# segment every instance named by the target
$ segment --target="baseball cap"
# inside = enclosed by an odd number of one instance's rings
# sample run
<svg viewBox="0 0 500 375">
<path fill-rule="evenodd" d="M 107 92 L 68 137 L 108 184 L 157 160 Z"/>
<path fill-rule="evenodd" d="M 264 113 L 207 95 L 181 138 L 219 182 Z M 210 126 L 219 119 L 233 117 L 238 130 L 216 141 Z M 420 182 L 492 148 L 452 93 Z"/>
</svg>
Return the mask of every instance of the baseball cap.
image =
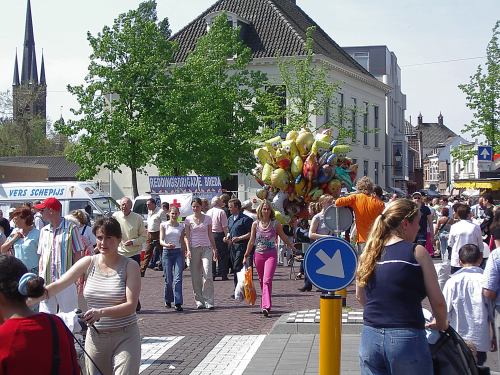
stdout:
<svg viewBox="0 0 500 375">
<path fill-rule="evenodd" d="M 48 198 L 47 198 L 39 204 L 35 205 L 34 208 L 41 210 L 48 208 L 52 209 L 55 211 L 61 211 L 62 206 L 59 200 L 54 197 L 50 197 Z"/>
</svg>

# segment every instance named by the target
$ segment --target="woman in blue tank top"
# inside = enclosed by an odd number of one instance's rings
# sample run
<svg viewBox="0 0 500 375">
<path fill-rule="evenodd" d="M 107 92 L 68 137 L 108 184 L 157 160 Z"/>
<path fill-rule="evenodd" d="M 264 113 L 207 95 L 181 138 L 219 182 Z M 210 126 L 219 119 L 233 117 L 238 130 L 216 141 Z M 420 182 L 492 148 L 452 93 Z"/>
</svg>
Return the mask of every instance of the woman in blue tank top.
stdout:
<svg viewBox="0 0 500 375">
<path fill-rule="evenodd" d="M 424 247 L 414 243 L 419 228 L 420 210 L 415 203 L 407 199 L 398 199 L 391 203 L 374 222 L 364 251 L 360 258 L 356 276 L 356 297 L 364 307 L 364 323 L 359 351 L 361 374 L 391 374 L 420 375 L 433 373 L 432 360 L 425 333 L 425 327 L 442 330 L 448 327 L 445 301 L 438 284 L 437 277 L 432 260 Z M 426 324 L 423 316 L 421 302 L 425 297 L 429 298 L 434 318 L 433 322 Z"/>
</svg>

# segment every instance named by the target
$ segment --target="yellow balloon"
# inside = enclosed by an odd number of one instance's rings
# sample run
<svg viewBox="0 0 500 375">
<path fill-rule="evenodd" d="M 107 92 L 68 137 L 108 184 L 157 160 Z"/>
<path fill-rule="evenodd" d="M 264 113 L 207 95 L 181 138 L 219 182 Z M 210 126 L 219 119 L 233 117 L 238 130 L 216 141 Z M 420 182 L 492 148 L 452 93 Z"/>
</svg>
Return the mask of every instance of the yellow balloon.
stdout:
<svg viewBox="0 0 500 375">
<path fill-rule="evenodd" d="M 287 172 L 283 169 L 282 168 L 278 168 L 272 172 L 271 177 L 271 185 L 276 188 L 280 190 L 284 191 L 287 189 L 289 182 L 289 176 Z"/>
<path fill-rule="evenodd" d="M 276 137 L 269 139 L 264 142 L 267 149 L 271 156 L 275 156 L 276 150 L 280 147 L 281 143 L 281 137 L 277 136 Z"/>
<path fill-rule="evenodd" d="M 271 185 L 272 181 L 271 178 L 273 171 L 273 167 L 269 164 L 265 163 L 262 170 L 262 178 L 263 182 L 267 184 L 267 185 Z"/>
<path fill-rule="evenodd" d="M 314 141 L 314 137 L 312 133 L 308 130 L 302 129 L 299 133 L 297 137 L 296 142 L 299 153 L 302 158 L 305 158 L 309 153 L 311 149 L 311 147 Z"/>
<path fill-rule="evenodd" d="M 283 225 L 288 224 L 290 220 L 290 217 L 286 215 L 284 215 L 280 212 L 279 211 L 275 211 L 275 218 L 277 221 Z"/>
<path fill-rule="evenodd" d="M 288 132 L 286 136 L 286 140 L 293 140 L 295 141 L 299 133 L 295 130 L 292 130 Z"/>
<path fill-rule="evenodd" d="M 318 158 L 324 154 L 325 152 L 329 151 L 330 147 L 330 143 L 318 140 L 315 140 L 313 144 L 311 149 L 311 153 L 317 154 Z"/>
<path fill-rule="evenodd" d="M 288 155 L 291 161 L 292 160 L 298 155 L 299 155 L 299 152 L 295 141 L 292 140 L 282 141 L 282 145 L 281 149 L 288 154 Z"/>
<path fill-rule="evenodd" d="M 292 161 L 291 168 L 291 172 L 293 177 L 295 178 L 301 174 L 303 169 L 303 161 L 301 157 L 297 155 Z"/>
<path fill-rule="evenodd" d="M 272 159 L 270 154 L 268 150 L 264 148 L 259 148 L 254 150 L 254 155 L 259 162 L 263 165 L 267 163 L 270 164 L 272 164 Z"/>
</svg>

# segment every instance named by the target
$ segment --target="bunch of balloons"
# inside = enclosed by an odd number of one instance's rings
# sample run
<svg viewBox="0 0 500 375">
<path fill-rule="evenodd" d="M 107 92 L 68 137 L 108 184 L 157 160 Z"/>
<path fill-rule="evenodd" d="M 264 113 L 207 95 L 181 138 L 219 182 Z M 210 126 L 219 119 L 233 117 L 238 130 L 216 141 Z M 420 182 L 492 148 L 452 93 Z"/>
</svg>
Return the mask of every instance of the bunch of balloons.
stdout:
<svg viewBox="0 0 500 375">
<path fill-rule="evenodd" d="M 338 197 L 344 186 L 349 192 L 353 190 L 353 184 L 357 174 L 357 167 L 346 154 L 352 150 L 346 145 L 338 145 L 336 140 L 332 140 L 331 131 L 327 130 L 314 135 L 306 128 L 299 131 L 291 130 L 283 141 L 278 135 L 264 142 L 264 147 L 255 148 L 254 154 L 257 160 L 257 164 L 252 173 L 262 188 L 257 191 L 258 198 L 272 201 L 277 220 L 284 224 L 288 223 L 293 217 L 308 218 L 307 204 L 318 200 L 321 195 L 328 194 Z"/>
</svg>

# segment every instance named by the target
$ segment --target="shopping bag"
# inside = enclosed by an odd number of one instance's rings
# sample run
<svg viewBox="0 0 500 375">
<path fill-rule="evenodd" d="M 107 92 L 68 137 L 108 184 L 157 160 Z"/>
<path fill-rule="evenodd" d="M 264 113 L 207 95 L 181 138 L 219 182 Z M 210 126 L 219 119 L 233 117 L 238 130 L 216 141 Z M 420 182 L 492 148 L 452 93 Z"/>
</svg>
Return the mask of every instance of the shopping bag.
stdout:
<svg viewBox="0 0 500 375">
<path fill-rule="evenodd" d="M 243 268 L 238 272 L 237 273 L 237 284 L 234 291 L 234 296 L 235 300 L 242 301 L 245 299 L 244 291 L 245 275 L 245 268 Z"/>
<path fill-rule="evenodd" d="M 245 301 L 250 305 L 254 305 L 256 300 L 256 293 L 255 288 L 253 285 L 253 271 L 252 267 L 249 267 L 245 269 L 244 286 Z"/>
</svg>

